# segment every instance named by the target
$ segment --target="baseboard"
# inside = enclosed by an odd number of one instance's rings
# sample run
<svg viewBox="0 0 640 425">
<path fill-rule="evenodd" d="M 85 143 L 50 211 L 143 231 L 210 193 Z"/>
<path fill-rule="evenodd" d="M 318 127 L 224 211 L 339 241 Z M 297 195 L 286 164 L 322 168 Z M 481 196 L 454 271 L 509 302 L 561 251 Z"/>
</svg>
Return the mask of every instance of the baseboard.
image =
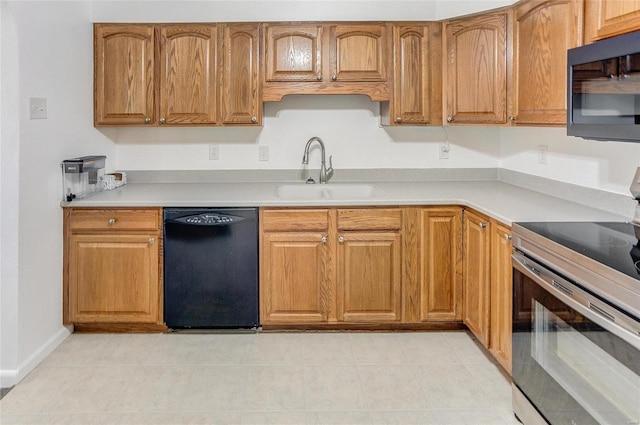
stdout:
<svg viewBox="0 0 640 425">
<path fill-rule="evenodd" d="M 6 369 L 0 370 L 0 387 L 7 388 L 14 386 L 23 379 L 39 364 L 61 344 L 72 332 L 73 327 L 63 327 L 50 338 L 15 369 Z"/>
</svg>

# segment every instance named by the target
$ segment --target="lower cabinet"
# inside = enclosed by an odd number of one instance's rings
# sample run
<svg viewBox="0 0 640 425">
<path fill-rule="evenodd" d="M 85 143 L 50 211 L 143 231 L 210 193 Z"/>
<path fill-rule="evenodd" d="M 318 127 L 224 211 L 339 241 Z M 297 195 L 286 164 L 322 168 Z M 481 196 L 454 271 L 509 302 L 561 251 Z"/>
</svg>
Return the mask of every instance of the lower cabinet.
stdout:
<svg viewBox="0 0 640 425">
<path fill-rule="evenodd" d="M 468 328 L 489 351 L 506 372 L 511 373 L 511 339 L 513 290 L 511 256 L 512 245 L 510 227 L 477 213 L 466 210 L 464 216 L 464 322 Z"/>
<path fill-rule="evenodd" d="M 511 257 L 512 245 L 510 228 L 492 219 L 491 224 L 491 292 L 490 327 L 490 341 L 489 350 L 495 358 L 507 372 L 511 374 L 511 359 L 512 355 L 511 344 L 512 318 L 512 272 Z"/>
<path fill-rule="evenodd" d="M 462 211 L 460 207 L 431 207 L 420 209 L 420 246 L 419 250 L 421 262 L 420 293 L 420 321 L 462 321 L 462 287 L 463 281 L 462 264 Z"/>
<path fill-rule="evenodd" d="M 315 209 L 265 208 L 261 210 L 260 281 L 261 323 L 265 326 L 297 326 L 327 324 L 340 324 L 428 327 L 430 322 L 456 327 L 462 326 L 463 309 L 462 298 L 462 209 L 458 207 L 394 207 L 390 208 L 319 208 Z"/>
<path fill-rule="evenodd" d="M 161 266 L 162 214 L 160 209 L 95 209 L 67 208 L 64 215 L 65 241 L 64 260 L 64 323 L 79 325 L 99 325 L 116 329 L 120 325 L 123 329 L 140 330 L 162 329 Z"/>
<path fill-rule="evenodd" d="M 330 211 L 326 209 L 300 210 L 292 209 L 260 210 L 260 237 L 260 318 L 262 324 L 294 324 L 328 322 L 335 296 L 330 290 L 333 285 L 330 250 L 331 244 L 328 238 Z"/>
<path fill-rule="evenodd" d="M 402 208 L 387 209 L 337 209 L 338 242 L 337 257 L 338 262 L 337 275 L 337 320 L 345 322 L 366 322 L 370 323 L 389 322 L 399 322 L 402 318 L 402 262 L 401 237 Z"/>
<path fill-rule="evenodd" d="M 490 283 L 490 235 L 491 226 L 490 221 L 487 217 L 465 209 L 463 224 L 464 228 L 463 269 L 464 283 L 463 316 L 465 324 L 485 347 L 489 347 Z"/>
<path fill-rule="evenodd" d="M 261 209 L 261 251 L 260 272 L 261 324 L 266 325 L 299 325 L 325 323 L 363 323 L 400 322 L 402 318 L 402 208 L 333 208 L 329 209 Z"/>
</svg>

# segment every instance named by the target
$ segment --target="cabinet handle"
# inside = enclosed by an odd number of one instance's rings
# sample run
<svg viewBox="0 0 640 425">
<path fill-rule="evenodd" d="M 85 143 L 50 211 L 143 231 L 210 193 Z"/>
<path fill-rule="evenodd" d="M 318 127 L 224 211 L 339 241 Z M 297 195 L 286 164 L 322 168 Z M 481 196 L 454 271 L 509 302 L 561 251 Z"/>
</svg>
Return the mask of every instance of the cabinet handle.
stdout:
<svg viewBox="0 0 640 425">
<path fill-rule="evenodd" d="M 155 242 L 155 238 L 151 237 L 148 241 L 149 245 L 153 245 Z"/>
<path fill-rule="evenodd" d="M 401 123 L 402 121 L 402 117 L 398 117 L 400 116 L 396 117 L 396 121 L 397 123 Z"/>
<path fill-rule="evenodd" d="M 453 122 L 453 117 L 451 116 L 447 116 L 446 121 L 449 123 Z"/>
<path fill-rule="evenodd" d="M 510 122 L 514 122 L 516 121 L 516 117 L 514 116 L 509 116 L 508 118 Z"/>
<path fill-rule="evenodd" d="M 317 75 L 317 80 L 320 81 L 322 80 L 322 74 L 320 73 L 318 74 Z"/>
<path fill-rule="evenodd" d="M 479 223 L 479 227 L 482 229 L 486 228 L 487 226 L 487 224 L 485 223 Z"/>
<path fill-rule="evenodd" d="M 251 122 L 254 123 L 258 122 L 257 121 L 257 116 L 256 118 L 255 116 L 251 118 Z"/>
<path fill-rule="evenodd" d="M 343 236 L 339 236 L 338 241 L 340 243 L 344 243 L 345 240 Z"/>
<path fill-rule="evenodd" d="M 331 77 L 332 82 L 333 81 L 336 81 L 337 79 L 337 75 L 333 74 Z"/>
<path fill-rule="evenodd" d="M 327 237 L 328 236 L 322 236 L 321 241 L 324 244 L 326 244 L 328 240 Z"/>
<path fill-rule="evenodd" d="M 144 121 L 146 122 L 144 123 L 148 123 L 147 124 L 151 122 L 151 118 L 147 117 L 146 117 Z"/>
<path fill-rule="evenodd" d="M 115 218 L 110 218 L 108 221 L 108 225 L 112 226 L 113 225 L 115 224 L 116 220 Z"/>
<path fill-rule="evenodd" d="M 510 241 L 512 240 L 512 235 L 508 234 L 504 234 L 504 236 L 505 240 Z"/>
<path fill-rule="evenodd" d="M 161 117 L 159 121 L 161 124 L 164 124 L 166 121 L 167 120 L 163 117 Z"/>
</svg>

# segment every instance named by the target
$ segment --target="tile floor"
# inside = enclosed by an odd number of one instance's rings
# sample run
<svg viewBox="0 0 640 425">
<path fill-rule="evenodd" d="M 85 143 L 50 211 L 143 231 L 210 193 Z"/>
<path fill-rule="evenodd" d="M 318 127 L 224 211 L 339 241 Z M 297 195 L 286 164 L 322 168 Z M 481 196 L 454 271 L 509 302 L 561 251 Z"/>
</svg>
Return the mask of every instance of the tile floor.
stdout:
<svg viewBox="0 0 640 425">
<path fill-rule="evenodd" d="M 0 424 L 114 424 L 121 425 L 154 424 L 320 424 L 483 425 L 518 424 L 512 413 L 509 381 L 467 332 L 354 333 L 166 334 L 73 334 L 42 363 L 0 401 Z"/>
</svg>

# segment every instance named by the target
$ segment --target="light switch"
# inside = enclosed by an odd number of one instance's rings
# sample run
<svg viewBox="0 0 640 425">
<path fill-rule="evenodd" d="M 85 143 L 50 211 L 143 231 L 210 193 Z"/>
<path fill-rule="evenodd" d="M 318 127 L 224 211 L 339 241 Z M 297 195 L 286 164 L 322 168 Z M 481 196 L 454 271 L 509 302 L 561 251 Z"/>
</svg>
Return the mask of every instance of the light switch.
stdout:
<svg viewBox="0 0 640 425">
<path fill-rule="evenodd" d="M 29 106 L 30 116 L 29 114 L 30 119 L 47 119 L 47 98 L 30 98 Z"/>
</svg>

